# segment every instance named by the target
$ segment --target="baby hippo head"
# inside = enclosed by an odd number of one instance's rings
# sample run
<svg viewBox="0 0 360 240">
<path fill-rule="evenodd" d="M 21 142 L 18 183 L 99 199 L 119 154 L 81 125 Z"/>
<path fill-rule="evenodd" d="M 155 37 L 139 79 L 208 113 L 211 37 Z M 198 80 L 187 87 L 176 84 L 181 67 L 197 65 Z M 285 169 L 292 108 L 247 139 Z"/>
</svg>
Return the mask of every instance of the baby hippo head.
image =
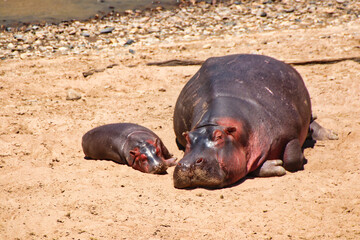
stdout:
<svg viewBox="0 0 360 240">
<path fill-rule="evenodd" d="M 147 173 L 160 174 L 166 173 L 167 168 L 171 166 L 175 165 L 176 158 L 170 158 L 166 159 L 166 155 L 163 148 L 162 144 L 159 139 L 156 139 L 155 142 L 150 140 L 138 142 L 140 143 L 130 151 L 130 157 L 132 160 L 132 167 L 137 170 Z"/>
</svg>

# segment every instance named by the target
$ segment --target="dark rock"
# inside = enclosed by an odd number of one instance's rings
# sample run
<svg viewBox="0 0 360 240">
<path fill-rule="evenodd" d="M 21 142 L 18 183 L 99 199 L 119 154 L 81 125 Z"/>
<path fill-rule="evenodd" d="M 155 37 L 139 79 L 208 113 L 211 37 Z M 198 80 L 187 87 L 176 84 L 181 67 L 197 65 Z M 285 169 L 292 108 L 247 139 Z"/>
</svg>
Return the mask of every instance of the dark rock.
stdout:
<svg viewBox="0 0 360 240">
<path fill-rule="evenodd" d="M 131 39 L 128 39 L 124 45 L 124 46 L 133 44 L 135 41 Z"/>
<path fill-rule="evenodd" d="M 134 54 L 135 54 L 135 51 L 133 49 L 129 49 L 129 53 Z"/>
<path fill-rule="evenodd" d="M 107 34 L 112 32 L 115 28 L 113 27 L 107 27 L 103 29 L 100 31 L 100 34 Z"/>
</svg>

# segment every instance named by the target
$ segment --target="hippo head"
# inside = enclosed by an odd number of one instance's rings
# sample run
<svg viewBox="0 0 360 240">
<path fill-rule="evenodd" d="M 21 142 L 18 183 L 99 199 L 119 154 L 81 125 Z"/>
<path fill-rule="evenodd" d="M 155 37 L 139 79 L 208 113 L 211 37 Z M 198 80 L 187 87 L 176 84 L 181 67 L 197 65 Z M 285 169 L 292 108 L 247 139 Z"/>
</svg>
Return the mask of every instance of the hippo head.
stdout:
<svg viewBox="0 0 360 240">
<path fill-rule="evenodd" d="M 184 156 L 177 165 L 174 171 L 174 186 L 177 188 L 191 188 L 195 187 L 218 188 L 228 185 L 235 182 L 246 175 L 246 163 L 244 150 L 243 137 L 238 127 L 226 126 L 214 126 L 210 125 L 198 128 L 190 132 L 184 133 L 187 142 Z"/>
<path fill-rule="evenodd" d="M 148 173 L 161 174 L 166 172 L 167 168 L 176 164 L 175 162 L 176 158 L 165 159 L 166 155 L 165 151 L 168 152 L 164 148 L 163 144 L 161 143 L 159 139 L 156 139 L 155 142 L 150 140 L 146 141 L 141 141 L 134 149 L 130 150 L 130 156 L 132 160 L 132 166 L 133 168 L 142 172 Z"/>
</svg>

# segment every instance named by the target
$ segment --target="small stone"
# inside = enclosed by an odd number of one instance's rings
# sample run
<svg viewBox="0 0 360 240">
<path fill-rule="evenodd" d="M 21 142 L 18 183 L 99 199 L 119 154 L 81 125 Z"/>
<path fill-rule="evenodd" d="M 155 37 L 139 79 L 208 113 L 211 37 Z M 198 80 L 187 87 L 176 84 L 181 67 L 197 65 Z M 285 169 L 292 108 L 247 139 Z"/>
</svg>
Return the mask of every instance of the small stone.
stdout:
<svg viewBox="0 0 360 240">
<path fill-rule="evenodd" d="M 24 41 L 23 35 L 16 34 L 18 35 L 14 35 L 14 38 L 19 41 Z"/>
<path fill-rule="evenodd" d="M 81 99 L 81 94 L 77 93 L 75 90 L 71 89 L 69 90 L 68 90 L 66 98 L 66 100 L 77 100 Z"/>
<path fill-rule="evenodd" d="M 7 45 L 7 49 L 12 50 L 14 50 L 15 49 L 15 45 L 11 43 L 10 43 Z"/>
<path fill-rule="evenodd" d="M 90 34 L 87 32 L 83 32 L 79 35 L 86 37 L 90 37 Z"/>
<path fill-rule="evenodd" d="M 135 54 L 135 51 L 133 49 L 129 49 L 129 53 L 134 54 Z"/>
<path fill-rule="evenodd" d="M 282 10 L 286 13 L 291 13 L 295 11 L 295 8 L 293 7 L 291 7 L 287 9 Z"/>
<path fill-rule="evenodd" d="M 69 35 L 75 35 L 76 34 L 76 30 L 74 29 L 72 29 L 69 31 Z"/>
<path fill-rule="evenodd" d="M 268 14 L 264 11 L 260 9 L 257 13 L 257 16 L 264 17 L 268 16 L 266 15 Z"/>
<path fill-rule="evenodd" d="M 42 41 L 40 40 L 36 40 L 34 43 L 35 46 L 39 46 L 42 45 Z"/>
<path fill-rule="evenodd" d="M 64 52 L 68 50 L 70 50 L 66 47 L 61 47 L 57 49 L 61 52 Z"/>
<path fill-rule="evenodd" d="M 336 2 L 340 4 L 346 3 L 345 2 L 345 0 L 337 0 Z"/>
<path fill-rule="evenodd" d="M 130 45 L 134 43 L 135 41 L 131 39 L 128 39 L 125 43 L 124 45 Z"/>
<path fill-rule="evenodd" d="M 115 28 L 113 27 L 106 27 L 106 28 L 101 30 L 100 33 L 101 34 L 107 34 L 112 32 Z"/>
<path fill-rule="evenodd" d="M 204 46 L 203 44 L 203 49 L 210 49 L 212 47 L 211 44 L 205 44 Z"/>
<path fill-rule="evenodd" d="M 89 76 L 94 74 L 94 71 L 86 71 L 82 73 L 85 78 Z"/>
<path fill-rule="evenodd" d="M 166 92 L 166 89 L 163 87 L 162 87 L 157 90 L 160 92 Z"/>
</svg>

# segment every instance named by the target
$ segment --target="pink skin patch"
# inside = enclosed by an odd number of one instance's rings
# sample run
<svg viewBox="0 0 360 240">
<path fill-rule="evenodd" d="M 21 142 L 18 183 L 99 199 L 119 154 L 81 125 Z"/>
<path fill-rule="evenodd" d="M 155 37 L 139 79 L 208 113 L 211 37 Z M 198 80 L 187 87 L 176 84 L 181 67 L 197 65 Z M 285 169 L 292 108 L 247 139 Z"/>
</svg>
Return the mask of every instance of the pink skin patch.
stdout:
<svg viewBox="0 0 360 240">
<path fill-rule="evenodd" d="M 216 145 L 219 149 L 217 157 L 221 168 L 226 172 L 229 182 L 233 183 L 246 176 L 248 172 L 246 155 L 244 145 L 244 137 L 242 133 L 243 129 L 243 124 L 240 122 L 232 118 L 222 118 L 217 121 L 217 124 L 224 127 L 224 131 L 219 130 L 215 130 L 213 134 L 213 139 Z M 223 148 L 223 151 L 220 150 Z M 228 138 L 226 142 L 226 138 Z"/>
<path fill-rule="evenodd" d="M 138 148 L 136 148 L 130 151 L 131 156 L 132 154 L 133 159 L 132 168 L 133 168 L 142 172 L 146 172 L 145 173 L 149 172 L 148 160 L 146 155 L 145 154 L 141 154 Z"/>
</svg>

